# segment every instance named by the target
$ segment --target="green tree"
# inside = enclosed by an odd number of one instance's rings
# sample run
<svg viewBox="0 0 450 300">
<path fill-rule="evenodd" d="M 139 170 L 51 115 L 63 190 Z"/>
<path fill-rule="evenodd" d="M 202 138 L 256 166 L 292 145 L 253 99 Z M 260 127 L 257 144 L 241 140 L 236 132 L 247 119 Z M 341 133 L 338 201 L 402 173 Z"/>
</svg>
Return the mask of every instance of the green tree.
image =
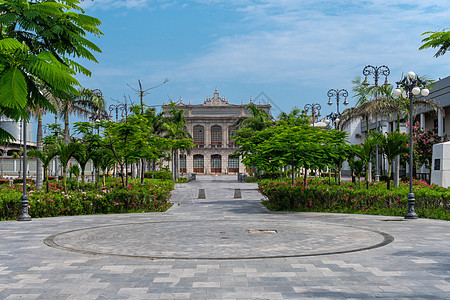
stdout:
<svg viewBox="0 0 450 300">
<path fill-rule="evenodd" d="M 69 161 L 73 156 L 74 153 L 78 150 L 80 146 L 78 143 L 74 143 L 66 144 L 64 142 L 60 141 L 56 144 L 56 153 L 57 151 L 58 158 L 61 164 L 63 173 L 63 186 L 64 192 L 67 192 L 66 182 L 67 172 L 67 168 Z"/>
<path fill-rule="evenodd" d="M 372 159 L 377 141 L 375 137 L 371 135 L 370 135 L 365 139 L 364 143 L 356 145 L 353 146 L 353 151 L 356 156 L 364 163 L 366 171 L 366 187 L 368 190 L 370 185 L 369 176 L 369 163 Z"/>
<path fill-rule="evenodd" d="M 248 117 L 242 117 L 237 121 L 236 126 L 237 129 L 249 128 L 255 131 L 260 131 L 269 126 L 270 126 L 270 115 L 262 109 L 258 108 L 255 104 L 251 103 L 251 104 L 246 105 L 246 109 L 252 114 Z"/>
<path fill-rule="evenodd" d="M 172 168 L 173 178 L 175 182 L 178 178 L 179 169 L 178 166 L 178 151 L 182 149 L 190 149 L 193 145 L 192 139 L 189 133 L 186 129 L 186 120 L 184 116 L 184 109 L 177 109 L 174 104 L 173 107 L 168 111 L 168 115 L 166 116 L 164 128 L 165 136 L 173 141 L 171 144 L 172 164 Z"/>
<path fill-rule="evenodd" d="M 85 88 L 81 88 L 76 94 L 57 92 L 53 95 L 57 96 L 56 102 L 56 106 L 59 115 L 64 121 L 64 132 L 63 134 L 65 143 L 69 143 L 70 135 L 69 131 L 70 125 L 69 119 L 70 115 L 74 114 L 81 117 L 88 117 L 90 114 L 106 120 L 107 115 L 105 108 L 106 106 L 106 102 L 100 90 L 97 89 L 93 90 Z"/>
<path fill-rule="evenodd" d="M 390 180 L 393 161 L 396 157 L 400 155 L 407 154 L 409 150 L 408 149 L 407 145 L 409 138 L 407 134 L 402 133 L 395 131 L 393 131 L 384 136 L 381 132 L 377 138 L 377 143 L 380 147 L 381 151 L 385 155 L 388 162 L 388 174 L 387 189 L 390 190 L 391 188 Z"/>
<path fill-rule="evenodd" d="M 432 47 L 430 48 L 436 49 L 434 48 L 439 48 L 437 52 L 435 53 L 434 57 L 438 57 L 445 54 L 448 50 L 450 47 L 450 32 L 448 29 L 444 29 L 441 31 L 429 31 L 422 33 L 423 36 L 427 36 L 422 41 L 422 46 L 418 49 L 421 50 L 426 49 Z"/>
<path fill-rule="evenodd" d="M 44 172 L 44 176 L 46 184 L 46 190 L 48 194 L 50 192 L 49 191 L 48 168 L 50 164 L 54 157 L 58 154 L 57 150 L 53 147 L 48 146 L 43 148 L 43 150 L 33 149 L 30 150 L 26 153 L 31 157 L 35 157 L 39 159 L 42 163 Z"/>
<path fill-rule="evenodd" d="M 71 58 L 81 58 L 97 62 L 92 52 L 101 52 L 97 46 L 86 38 L 86 34 L 102 35 L 98 27 L 101 23 L 98 19 L 85 15 L 83 10 L 77 5 L 81 2 L 77 0 L 35 0 L 31 1 L 19 0 L 0 0 L 0 62 L 0 98 L 3 99 L 0 105 L 0 114 L 16 120 L 29 118 L 29 111 L 39 105 L 43 109 L 55 112 L 53 105 L 40 93 L 38 85 L 51 93 L 60 92 L 78 94 L 74 86 L 80 85 L 73 75 L 79 72 L 89 76 L 91 72 Z M 5 131 L 0 130 L 0 140 L 11 138 Z M 26 105 L 30 110 L 24 110 Z"/>
<path fill-rule="evenodd" d="M 93 152 L 88 150 L 88 145 L 86 144 L 80 144 L 78 151 L 77 151 L 73 153 L 73 157 L 78 163 L 80 167 L 81 175 L 81 179 L 82 189 L 85 185 L 85 171 L 87 163 L 89 162 L 93 153 Z"/>
</svg>

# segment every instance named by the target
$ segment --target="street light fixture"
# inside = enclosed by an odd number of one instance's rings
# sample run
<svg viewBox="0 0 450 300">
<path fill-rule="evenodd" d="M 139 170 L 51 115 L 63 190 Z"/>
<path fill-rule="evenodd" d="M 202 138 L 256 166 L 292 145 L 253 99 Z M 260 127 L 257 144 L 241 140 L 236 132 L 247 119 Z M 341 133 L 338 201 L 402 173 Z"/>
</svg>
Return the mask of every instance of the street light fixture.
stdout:
<svg viewBox="0 0 450 300">
<path fill-rule="evenodd" d="M 340 97 L 344 97 L 344 101 L 343 103 L 345 106 L 348 105 L 347 96 L 348 98 L 348 91 L 344 89 L 339 90 L 335 89 L 331 89 L 327 92 L 327 96 L 329 97 L 329 100 L 327 104 L 330 106 L 333 104 L 332 99 L 333 98 L 337 99 L 336 100 L 337 110 L 338 111 L 330 113 L 327 117 L 331 122 L 335 123 L 335 128 L 337 128 L 337 124 L 339 121 L 340 114 L 339 107 Z"/>
<path fill-rule="evenodd" d="M 315 127 L 315 123 L 316 117 L 320 117 L 321 116 L 320 112 L 321 108 L 320 104 L 316 103 L 311 103 L 313 104 L 306 104 L 304 107 L 304 109 L 307 113 L 311 108 L 312 120 L 312 126 Z"/>
<path fill-rule="evenodd" d="M 375 102 L 378 98 L 377 90 L 378 86 L 378 83 L 380 76 L 385 76 L 385 81 L 383 85 L 388 87 L 390 84 L 388 80 L 388 76 L 390 75 L 390 69 L 385 65 L 377 66 L 368 65 L 364 67 L 363 72 L 365 79 L 362 84 L 367 87 L 370 85 L 368 78 L 369 75 L 373 75 L 375 83 Z M 379 151 L 377 145 L 376 150 L 376 159 L 375 182 L 379 182 L 380 175 L 379 170 Z M 379 127 L 378 120 L 378 115 L 376 115 L 375 118 L 376 128 L 377 132 Z M 369 129 L 367 127 L 367 132 Z"/>
<path fill-rule="evenodd" d="M 412 176 L 413 170 L 413 108 L 414 95 L 415 96 L 419 95 L 419 93 L 423 96 L 428 96 L 429 91 L 426 87 L 426 82 L 421 80 L 414 72 L 410 71 L 402 80 L 396 83 L 397 87 L 394 91 L 394 95 L 398 97 L 401 95 L 403 95 L 405 99 L 409 99 L 410 103 L 410 117 L 409 128 L 410 142 L 409 146 L 410 150 L 409 165 L 409 182 L 408 205 L 408 210 L 405 219 L 417 219 L 418 217 L 416 213 L 414 208 L 415 200 L 413 190 L 413 180 Z M 403 94 L 400 88 L 403 88 Z"/>
<path fill-rule="evenodd" d="M 127 115 L 127 109 L 128 111 L 127 104 L 127 103 L 124 104 L 120 103 L 118 104 L 111 104 L 109 107 L 110 114 L 109 117 L 112 117 L 112 112 L 115 111 L 115 115 L 116 123 L 118 119 L 118 114 L 120 110 L 122 118 L 126 115 Z"/>
</svg>

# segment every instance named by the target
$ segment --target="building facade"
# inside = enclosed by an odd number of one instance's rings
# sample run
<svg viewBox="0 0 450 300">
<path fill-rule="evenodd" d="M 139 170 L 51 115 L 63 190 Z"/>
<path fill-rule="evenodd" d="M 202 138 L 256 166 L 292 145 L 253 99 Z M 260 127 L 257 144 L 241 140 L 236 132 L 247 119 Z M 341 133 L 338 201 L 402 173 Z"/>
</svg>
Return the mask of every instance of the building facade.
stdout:
<svg viewBox="0 0 450 300">
<path fill-rule="evenodd" d="M 186 129 L 192 137 L 195 147 L 185 152 L 180 154 L 179 161 L 180 174 L 231 174 L 246 173 L 247 171 L 239 158 L 233 155 L 237 147 L 232 139 L 236 122 L 242 117 L 248 117 L 252 115 L 247 111 L 246 106 L 243 101 L 240 105 L 230 104 L 227 99 L 220 97 L 216 87 L 213 97 L 205 99 L 204 103 L 199 105 L 184 104 L 182 101 L 176 107 L 183 110 L 187 122 Z M 255 105 L 270 114 L 270 103 L 264 104 L 259 103 Z M 169 111 L 171 107 L 163 104 L 163 111 Z"/>
<path fill-rule="evenodd" d="M 419 96 L 417 97 L 424 99 L 434 100 L 438 105 L 442 107 L 442 110 L 435 112 L 431 107 L 422 107 L 417 109 L 414 121 L 415 125 L 418 121 L 422 130 L 431 130 L 437 127 L 438 135 L 442 137 L 447 137 L 450 130 L 450 122 L 446 122 L 446 117 L 450 112 L 450 75 L 435 82 L 430 90 L 429 95 L 425 97 Z M 355 118 L 343 126 L 342 130 L 349 133 L 348 141 L 352 144 L 359 144 L 363 142 L 367 133 L 367 124 L 363 118 Z M 378 130 L 386 134 L 396 130 L 397 126 L 396 121 L 389 117 L 380 115 L 376 119 L 378 122 Z M 416 173 L 428 181 L 429 170 L 422 166 Z M 375 117 L 369 120 L 369 130 L 375 130 L 376 126 Z M 407 124 L 402 122 L 399 124 L 400 132 L 408 132 Z M 387 161 L 380 157 L 380 169 L 386 169 Z M 344 164 L 343 168 L 345 172 L 349 171 L 348 164 Z M 401 171 L 401 175 L 405 175 L 407 170 Z"/>
</svg>

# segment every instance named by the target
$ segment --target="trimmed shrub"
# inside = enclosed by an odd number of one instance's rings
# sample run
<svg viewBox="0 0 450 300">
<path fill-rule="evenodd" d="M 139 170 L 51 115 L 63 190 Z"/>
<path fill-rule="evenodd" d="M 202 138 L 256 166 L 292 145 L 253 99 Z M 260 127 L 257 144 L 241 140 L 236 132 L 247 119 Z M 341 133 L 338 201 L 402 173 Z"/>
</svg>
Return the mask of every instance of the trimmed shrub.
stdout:
<svg viewBox="0 0 450 300">
<path fill-rule="evenodd" d="M 271 210 L 282 210 L 347 213 L 380 214 L 386 215 L 403 216 L 407 213 L 407 205 L 408 184 L 402 183 L 400 187 L 387 191 L 385 182 L 372 183 L 370 189 L 364 189 L 350 183 L 343 183 L 339 185 L 328 185 L 326 180 L 315 178 L 307 180 L 307 185 L 303 187 L 302 180 L 297 180 L 293 186 L 289 181 L 264 181 L 259 183 L 259 191 L 267 198 L 263 203 Z M 424 180 L 414 180 L 415 210 L 419 217 L 450 220 L 450 189 L 442 188 L 435 185 L 428 185 Z"/>
<path fill-rule="evenodd" d="M 159 212 L 167 210 L 172 204 L 169 201 L 171 193 L 174 187 L 173 181 L 155 180 L 146 179 L 142 186 L 139 180 L 130 180 L 128 187 L 123 187 L 120 180 L 109 180 L 105 187 L 95 189 L 91 186 L 85 190 L 78 190 L 63 192 L 61 183 L 50 183 L 50 192 L 46 194 L 45 189 L 37 191 L 30 188 L 28 193 L 29 199 L 29 213 L 31 217 L 46 217 L 91 214 L 124 213 L 131 212 Z M 16 185 L 12 187 L 6 186 L 0 188 L 0 219 L 15 219 L 19 216 L 21 208 L 20 197 L 21 199 L 21 185 Z"/>
<path fill-rule="evenodd" d="M 154 179 L 171 180 L 172 180 L 173 177 L 171 172 L 167 171 L 153 171 L 153 173 Z M 146 171 L 144 175 L 145 178 L 152 178 L 152 171 Z"/>
</svg>

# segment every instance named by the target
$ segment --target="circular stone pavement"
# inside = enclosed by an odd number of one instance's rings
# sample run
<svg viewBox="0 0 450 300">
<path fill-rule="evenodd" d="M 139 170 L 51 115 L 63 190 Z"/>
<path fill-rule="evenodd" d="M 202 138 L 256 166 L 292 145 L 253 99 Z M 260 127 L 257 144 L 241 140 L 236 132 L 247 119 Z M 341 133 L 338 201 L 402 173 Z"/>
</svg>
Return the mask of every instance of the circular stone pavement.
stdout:
<svg viewBox="0 0 450 300">
<path fill-rule="evenodd" d="M 311 256 L 353 252 L 371 249 L 383 246 L 393 241 L 393 237 L 385 233 L 367 229 L 330 223 L 292 220 L 260 221 L 237 220 L 227 221 L 205 220 L 203 221 L 177 221 L 133 223 L 106 226 L 82 229 L 65 232 L 50 236 L 43 241 L 46 245 L 61 249 L 88 254 L 107 255 L 156 259 L 248 259 Z"/>
</svg>

